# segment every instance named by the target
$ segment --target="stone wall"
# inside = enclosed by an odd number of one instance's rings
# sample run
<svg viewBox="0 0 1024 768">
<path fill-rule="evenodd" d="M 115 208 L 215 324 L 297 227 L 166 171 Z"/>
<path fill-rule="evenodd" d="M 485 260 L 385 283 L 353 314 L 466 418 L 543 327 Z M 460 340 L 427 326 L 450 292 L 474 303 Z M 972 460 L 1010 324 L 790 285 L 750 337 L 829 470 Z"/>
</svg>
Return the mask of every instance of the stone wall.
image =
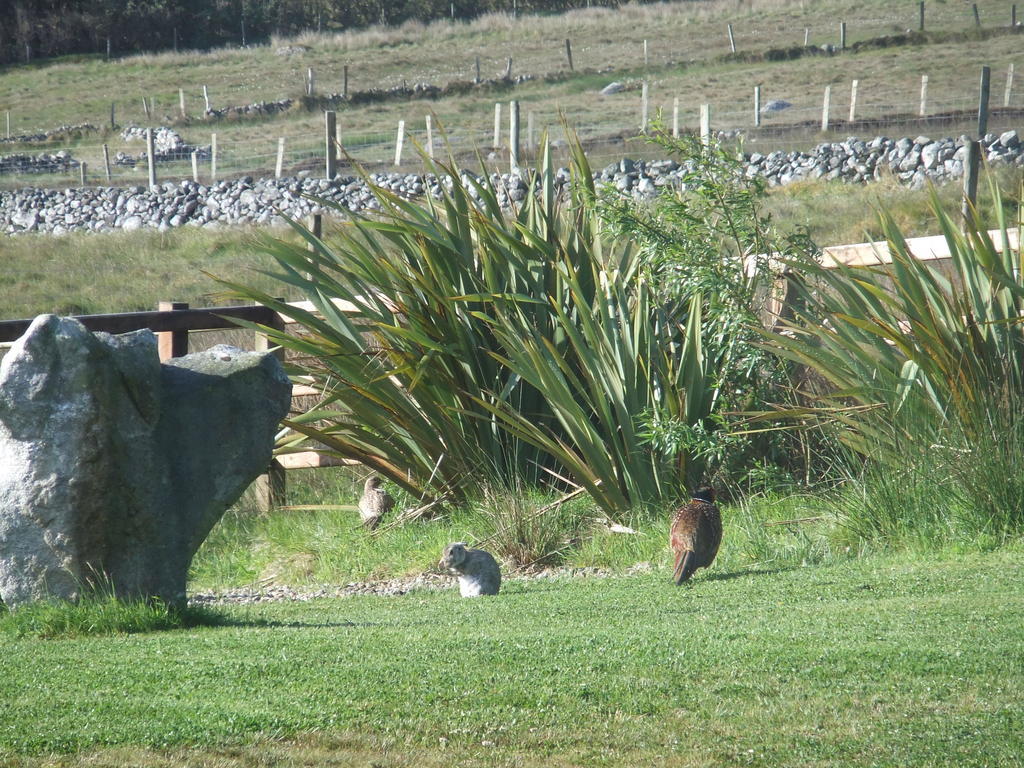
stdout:
<svg viewBox="0 0 1024 768">
<path fill-rule="evenodd" d="M 61 190 L 31 188 L 0 192 L 0 231 L 10 234 L 33 232 L 65 233 L 75 230 L 103 231 L 186 226 L 216 227 L 234 224 L 284 224 L 281 214 L 299 219 L 312 213 L 326 213 L 319 204 L 304 197 L 310 194 L 356 211 L 378 207 L 372 193 L 362 179 L 351 176 L 329 180 L 312 178 L 307 172 L 288 179 L 254 179 L 250 176 L 203 185 L 192 181 L 168 182 L 153 187 L 95 187 Z M 940 182 L 963 176 L 964 138 L 932 140 L 924 136 L 896 140 L 880 137 L 867 141 L 851 138 L 843 142 L 823 143 L 809 153 L 746 154 L 746 174 L 763 176 L 772 186 L 815 177 L 861 184 L 890 175 L 912 187 L 920 187 L 929 179 Z M 672 160 L 646 161 L 624 158 L 595 173 L 595 179 L 636 197 L 654 197 L 663 186 L 678 186 L 687 168 Z M 440 194 L 442 180 L 428 174 L 381 173 L 371 175 L 371 181 L 404 197 Z M 984 155 L 991 165 L 1010 164 L 1024 167 L 1024 145 L 1013 130 L 998 136 L 990 134 L 983 141 Z M 523 199 L 530 190 L 518 175 L 492 174 L 502 204 Z M 568 169 L 559 169 L 559 184 L 568 183 Z"/>
</svg>

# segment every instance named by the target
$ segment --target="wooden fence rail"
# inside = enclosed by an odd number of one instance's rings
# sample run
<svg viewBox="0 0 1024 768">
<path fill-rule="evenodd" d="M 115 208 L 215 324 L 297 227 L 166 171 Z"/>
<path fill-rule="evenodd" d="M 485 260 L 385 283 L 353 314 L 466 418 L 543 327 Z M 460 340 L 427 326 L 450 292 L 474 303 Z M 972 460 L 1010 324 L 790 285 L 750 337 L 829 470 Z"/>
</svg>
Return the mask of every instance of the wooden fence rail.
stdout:
<svg viewBox="0 0 1024 768">
<path fill-rule="evenodd" d="M 282 330 L 290 320 L 266 306 L 258 305 L 191 308 L 185 303 L 161 302 L 161 310 L 151 311 L 74 316 L 89 330 L 118 334 L 147 329 L 157 333 L 160 360 L 189 354 L 189 332 L 240 328 L 233 320 L 240 319 Z M 253 485 L 259 505 L 263 510 L 285 505 L 286 498 L 285 470 L 350 465 L 358 462 L 333 458 L 313 451 L 295 451 L 276 455 L 267 471 Z M 7 346 L 25 333 L 33 319 L 0 320 L 0 345 Z M 319 394 L 318 390 L 297 383 L 293 388 L 292 398 Z M 257 332 L 253 348 L 265 352 L 269 347 L 266 335 Z M 311 310 L 309 302 L 295 302 L 295 307 Z"/>
</svg>

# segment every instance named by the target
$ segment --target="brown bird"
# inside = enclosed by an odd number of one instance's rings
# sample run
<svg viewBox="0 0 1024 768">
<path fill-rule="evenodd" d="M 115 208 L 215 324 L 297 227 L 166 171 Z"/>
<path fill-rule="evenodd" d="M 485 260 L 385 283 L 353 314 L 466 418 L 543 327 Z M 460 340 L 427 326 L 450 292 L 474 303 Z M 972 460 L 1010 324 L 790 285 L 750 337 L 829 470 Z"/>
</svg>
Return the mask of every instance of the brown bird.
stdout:
<svg viewBox="0 0 1024 768">
<path fill-rule="evenodd" d="M 394 500 L 381 485 L 383 480 L 377 475 L 372 475 L 365 480 L 364 491 L 359 501 L 358 506 L 363 526 L 371 530 L 375 529 L 384 515 L 390 512 L 394 505 Z"/>
<path fill-rule="evenodd" d="M 720 513 L 715 503 L 715 494 L 713 489 L 703 485 L 695 491 L 690 502 L 679 509 L 674 515 L 670 531 L 670 546 L 675 556 L 674 569 L 674 580 L 677 585 L 687 580 L 698 568 L 710 566 L 714 560 L 722 540 L 722 526 Z"/>
</svg>

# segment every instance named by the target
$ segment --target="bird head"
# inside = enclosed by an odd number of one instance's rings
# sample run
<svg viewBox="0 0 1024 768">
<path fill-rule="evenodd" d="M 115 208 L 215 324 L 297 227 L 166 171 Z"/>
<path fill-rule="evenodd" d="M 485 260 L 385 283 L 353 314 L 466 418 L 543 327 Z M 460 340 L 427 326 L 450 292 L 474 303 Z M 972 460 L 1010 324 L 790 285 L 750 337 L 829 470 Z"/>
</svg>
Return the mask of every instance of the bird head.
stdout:
<svg viewBox="0 0 1024 768">
<path fill-rule="evenodd" d="M 714 504 L 716 496 L 714 489 L 710 486 L 706 485 L 701 485 L 692 494 L 692 499 Z"/>
</svg>

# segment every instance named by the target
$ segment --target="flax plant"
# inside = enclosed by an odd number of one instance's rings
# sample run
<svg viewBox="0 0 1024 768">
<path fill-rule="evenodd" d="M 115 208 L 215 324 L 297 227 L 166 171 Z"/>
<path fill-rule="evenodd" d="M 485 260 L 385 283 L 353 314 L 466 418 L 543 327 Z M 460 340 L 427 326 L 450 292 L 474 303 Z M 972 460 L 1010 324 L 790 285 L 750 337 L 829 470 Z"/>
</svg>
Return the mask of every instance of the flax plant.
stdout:
<svg viewBox="0 0 1024 768">
<path fill-rule="evenodd" d="M 607 236 L 593 209 L 594 192 L 591 171 L 578 144 L 573 150 L 572 182 L 564 188 L 557 181 L 546 141 L 541 169 L 526 180 L 532 192 L 508 212 L 491 184 L 458 172 L 453 163 L 430 165 L 448 184 L 439 198 L 414 203 L 375 187 L 379 216 L 352 215 L 330 238 L 321 239 L 293 223 L 309 246 L 264 239 L 263 247 L 278 263 L 273 276 L 311 301 L 312 311 L 288 305 L 261 291 L 228 282 L 237 295 L 262 302 L 298 321 L 298 331 L 266 330 L 273 342 L 288 350 L 292 372 L 320 391 L 318 405 L 286 422 L 295 434 L 283 440 L 278 451 L 300 450 L 300 438 L 329 454 L 357 460 L 425 499 L 461 499 L 496 481 L 585 487 L 607 513 L 679 494 L 687 477 L 696 473 L 685 451 L 666 452 L 640 443 L 636 421 L 641 414 L 661 410 L 694 424 L 707 416 L 713 397 L 701 350 L 699 301 L 674 313 L 655 304 L 631 242 Z"/>
<path fill-rule="evenodd" d="M 933 197 L 933 211 L 951 254 L 945 270 L 915 253 L 886 211 L 880 214 L 892 263 L 873 267 L 828 266 L 815 263 L 791 263 L 800 274 L 793 318 L 780 333 L 768 334 L 768 345 L 780 354 L 812 368 L 824 383 L 813 407 L 774 414 L 832 420 L 839 424 L 843 440 L 866 460 L 864 479 L 876 487 L 879 470 L 886 474 L 885 493 L 871 494 L 847 513 L 857 530 L 889 534 L 914 528 L 915 521 L 945 537 L 964 531 L 1005 533 L 1018 529 L 1024 520 L 1024 482 L 1017 480 L 1024 469 L 1024 347 L 1024 283 L 1020 245 L 1006 223 L 999 191 L 992 186 L 998 227 L 994 238 L 981 228 L 974 214 L 962 230 Z M 928 514 L 914 514 L 908 496 L 915 489 L 933 489 Z"/>
</svg>

